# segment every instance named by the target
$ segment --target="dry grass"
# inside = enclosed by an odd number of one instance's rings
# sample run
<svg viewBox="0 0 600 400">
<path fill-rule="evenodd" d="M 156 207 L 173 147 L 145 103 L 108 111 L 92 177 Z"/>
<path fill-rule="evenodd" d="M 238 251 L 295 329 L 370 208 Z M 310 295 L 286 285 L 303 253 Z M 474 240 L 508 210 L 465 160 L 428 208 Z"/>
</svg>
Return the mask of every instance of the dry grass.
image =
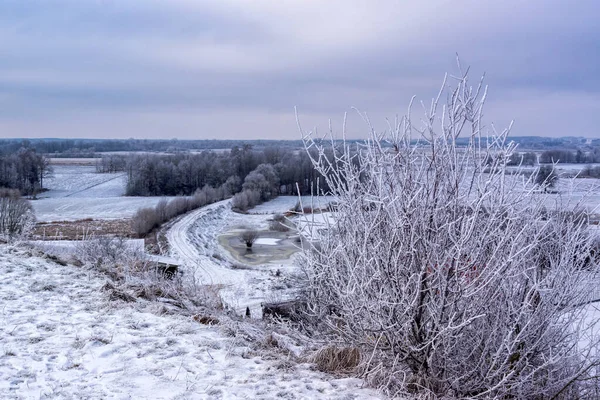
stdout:
<svg viewBox="0 0 600 400">
<path fill-rule="evenodd" d="M 215 325 L 219 324 L 219 319 L 209 315 L 203 315 L 197 314 L 192 317 L 194 321 L 195 321 L 201 324 L 208 325 Z"/>
<path fill-rule="evenodd" d="M 75 221 L 40 222 L 36 224 L 32 237 L 35 240 L 81 240 L 87 237 L 94 236 L 116 236 L 132 238 L 134 235 L 131 229 L 131 224 L 129 219 L 110 220 L 96 220 L 89 218 Z"/>
<path fill-rule="evenodd" d="M 230 266 L 231 269 L 238 270 L 250 270 L 253 268 L 249 266 L 241 263 L 231 263 Z"/>
<path fill-rule="evenodd" d="M 311 361 L 314 362 L 319 370 L 325 372 L 336 372 L 349 371 L 357 367 L 360 361 L 360 352 L 358 348 L 354 347 L 345 347 L 327 346 L 316 352 L 311 358 Z"/>
</svg>

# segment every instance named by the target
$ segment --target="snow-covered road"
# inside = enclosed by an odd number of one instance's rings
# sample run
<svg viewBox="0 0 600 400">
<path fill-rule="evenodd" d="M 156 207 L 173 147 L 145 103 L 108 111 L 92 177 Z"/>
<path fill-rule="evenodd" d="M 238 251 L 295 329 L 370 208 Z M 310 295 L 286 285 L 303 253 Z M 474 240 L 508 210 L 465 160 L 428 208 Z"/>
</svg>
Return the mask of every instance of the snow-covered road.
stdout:
<svg viewBox="0 0 600 400">
<path fill-rule="evenodd" d="M 182 262 L 184 276 L 194 280 L 201 285 L 214 285 L 220 288 L 220 294 L 224 302 L 239 314 L 243 314 L 247 306 L 251 309 L 252 315 L 257 316 L 261 315 L 260 306 L 265 300 L 265 295 L 268 278 L 263 271 L 240 269 L 231 269 L 231 263 L 218 244 L 217 237 L 227 224 L 232 222 L 236 217 L 230 209 L 230 200 L 224 200 L 193 211 L 185 215 L 170 228 L 166 234 L 169 245 L 171 257 L 178 259 Z M 264 219 L 264 216 L 250 218 Z M 217 253 L 219 258 L 214 258 Z"/>
<path fill-rule="evenodd" d="M 190 240 L 189 233 L 191 227 L 199 218 L 212 212 L 221 207 L 228 207 L 231 200 L 225 200 L 201 208 L 193 211 L 185 215 L 168 230 L 166 235 L 169 243 L 171 255 L 181 260 L 186 268 L 186 272 L 194 271 L 196 279 L 205 284 L 223 283 L 228 280 L 229 276 L 222 273 L 221 269 L 212 263 L 206 262 L 202 258 L 197 246 Z"/>
</svg>

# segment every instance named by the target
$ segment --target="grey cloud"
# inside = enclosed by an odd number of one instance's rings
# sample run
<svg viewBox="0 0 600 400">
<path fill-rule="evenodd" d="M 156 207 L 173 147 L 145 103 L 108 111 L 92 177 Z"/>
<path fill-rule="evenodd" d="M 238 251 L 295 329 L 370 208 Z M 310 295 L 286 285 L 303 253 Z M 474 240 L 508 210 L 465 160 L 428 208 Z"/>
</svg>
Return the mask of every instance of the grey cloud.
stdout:
<svg viewBox="0 0 600 400">
<path fill-rule="evenodd" d="M 176 129 L 180 138 L 215 134 L 256 137 L 283 134 L 294 131 L 293 106 L 299 106 L 312 122 L 326 122 L 326 115 L 338 116 L 354 105 L 378 118 L 403 112 L 412 94 L 426 100 L 435 94 L 445 71 L 454 72 L 454 52 L 459 52 L 465 64 L 473 65 L 473 76 L 486 71 L 491 89 L 490 116 L 506 122 L 512 109 L 528 132 L 561 136 L 568 129 L 594 136 L 590 117 L 576 110 L 587 110 L 600 97 L 600 79 L 596 72 L 600 64 L 600 29 L 593 19 L 600 9 L 594 0 L 574 2 L 555 0 L 488 2 L 469 0 L 460 3 L 447 1 L 413 2 L 381 1 L 376 8 L 371 1 L 287 2 L 288 8 L 264 1 L 87 1 L 27 2 L 8 0 L 0 5 L 0 76 L 0 122 L 4 118 L 6 136 L 28 135 L 35 131 L 38 136 L 71 136 L 80 134 L 81 128 L 71 130 L 63 122 L 86 114 L 85 121 L 94 124 L 94 115 L 111 118 L 110 133 L 137 131 L 141 135 L 162 126 Z M 146 121 L 153 112 L 163 123 L 151 125 L 133 117 L 143 115 Z M 557 116 L 561 101 L 569 101 L 569 111 Z M 546 109 L 553 124 L 538 123 Z M 100 135 L 104 122 L 97 120 L 93 135 Z M 219 128 L 216 116 L 230 116 Z M 231 115 L 239 113 L 239 130 Z M 26 121 L 44 121 L 34 125 L 28 130 Z M 525 107 L 536 112 L 528 113 L 516 107 Z"/>
</svg>

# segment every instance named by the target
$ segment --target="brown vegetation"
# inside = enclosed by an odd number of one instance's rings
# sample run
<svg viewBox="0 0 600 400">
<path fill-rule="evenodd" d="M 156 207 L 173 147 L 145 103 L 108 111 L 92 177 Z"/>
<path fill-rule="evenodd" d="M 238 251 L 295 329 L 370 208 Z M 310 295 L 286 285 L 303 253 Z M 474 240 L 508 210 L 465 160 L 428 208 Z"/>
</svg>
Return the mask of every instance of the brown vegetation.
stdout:
<svg viewBox="0 0 600 400">
<path fill-rule="evenodd" d="M 359 349 L 355 347 L 345 347 L 327 346 L 318 351 L 312 358 L 312 360 L 320 371 L 326 372 L 347 371 L 351 370 L 358 366 L 361 358 Z"/>
<path fill-rule="evenodd" d="M 32 237 L 36 240 L 80 240 L 92 236 L 117 236 L 130 238 L 134 236 L 129 219 L 111 220 L 96 220 L 89 218 L 73 221 L 38 222 L 33 231 Z"/>
</svg>

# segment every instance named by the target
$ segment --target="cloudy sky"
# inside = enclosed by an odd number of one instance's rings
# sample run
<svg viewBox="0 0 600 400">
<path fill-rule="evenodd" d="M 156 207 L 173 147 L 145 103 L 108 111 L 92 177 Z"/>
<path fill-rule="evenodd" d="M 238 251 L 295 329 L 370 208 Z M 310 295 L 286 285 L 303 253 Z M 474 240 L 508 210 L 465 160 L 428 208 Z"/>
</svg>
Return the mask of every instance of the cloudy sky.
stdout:
<svg viewBox="0 0 600 400">
<path fill-rule="evenodd" d="M 600 2 L 596 0 L 269 0 L 3 0 L 0 4 L 0 137 L 47 137 L 223 139 L 299 139 L 293 109 L 297 106 L 303 126 L 326 131 L 329 118 L 338 132 L 345 112 L 349 111 L 349 134 L 359 137 L 367 131 L 351 107 L 367 112 L 377 129 L 384 129 L 384 118 L 404 113 L 412 94 L 427 102 L 437 91 L 445 73 L 456 72 L 455 53 L 459 54 L 463 64 L 470 65 L 473 79 L 485 72 L 489 91 L 485 122 L 500 128 L 515 120 L 513 135 L 572 136 L 600 137 Z"/>
</svg>

